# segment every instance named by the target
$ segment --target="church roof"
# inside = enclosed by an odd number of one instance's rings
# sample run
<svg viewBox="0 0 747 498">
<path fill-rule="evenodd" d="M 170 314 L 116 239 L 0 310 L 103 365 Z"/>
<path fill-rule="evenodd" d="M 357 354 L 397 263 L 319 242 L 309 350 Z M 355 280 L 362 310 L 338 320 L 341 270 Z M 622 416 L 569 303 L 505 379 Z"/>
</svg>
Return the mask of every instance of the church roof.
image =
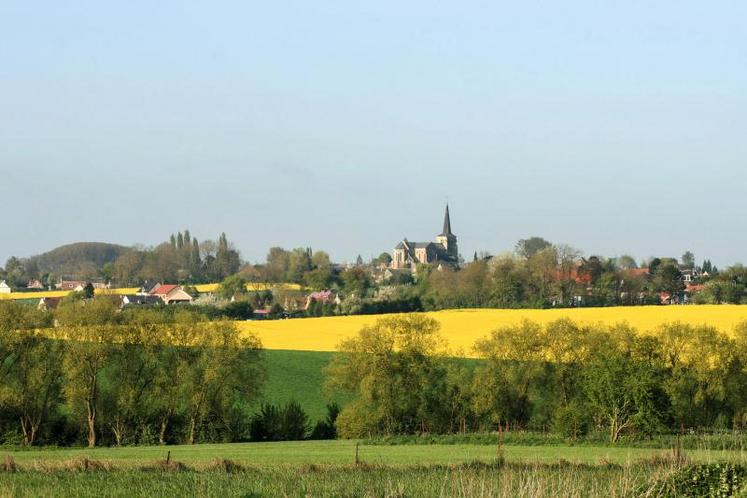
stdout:
<svg viewBox="0 0 747 498">
<path fill-rule="evenodd" d="M 446 206 L 444 220 L 442 233 L 438 236 L 452 236 L 454 235 L 451 230 L 450 217 L 448 203 Z"/>
<path fill-rule="evenodd" d="M 439 245 L 432 242 L 417 242 L 407 241 L 407 245 L 408 245 L 410 249 L 421 248 L 426 248 L 432 245 Z M 405 249 L 405 241 L 401 241 L 394 249 Z"/>
</svg>

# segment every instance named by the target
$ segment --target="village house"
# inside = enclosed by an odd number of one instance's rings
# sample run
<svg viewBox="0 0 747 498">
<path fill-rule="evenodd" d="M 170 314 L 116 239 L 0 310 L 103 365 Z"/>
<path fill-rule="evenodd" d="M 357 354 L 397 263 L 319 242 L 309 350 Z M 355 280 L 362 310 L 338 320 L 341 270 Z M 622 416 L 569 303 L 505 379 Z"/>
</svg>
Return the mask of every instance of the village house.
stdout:
<svg viewBox="0 0 747 498">
<path fill-rule="evenodd" d="M 133 305 L 155 305 L 164 304 L 161 298 L 157 296 L 131 295 L 121 295 L 122 303 L 122 307 Z"/>
<path fill-rule="evenodd" d="M 58 290 L 79 292 L 83 290 L 88 283 L 90 283 L 94 289 L 107 289 L 111 288 L 110 283 L 99 281 L 71 280 L 60 280 L 55 286 Z"/>
<path fill-rule="evenodd" d="M 41 281 L 37 279 L 33 279 L 28 282 L 28 283 L 26 287 L 27 289 L 32 290 L 44 290 L 45 288 Z"/>
<path fill-rule="evenodd" d="M 190 303 L 194 300 L 188 293 L 184 291 L 183 287 L 175 284 L 161 284 L 153 289 L 150 294 L 159 298 L 166 304 L 186 303 Z"/>
<path fill-rule="evenodd" d="M 333 291 L 329 290 L 324 291 L 318 291 L 310 293 L 307 297 L 305 306 L 303 310 L 308 310 L 313 302 L 322 303 L 322 304 L 333 303 L 338 306 L 342 302 L 338 294 L 333 295 Z"/>
<path fill-rule="evenodd" d="M 1 280 L 3 281 L 0 281 L 0 294 L 8 294 L 12 292 L 12 291 L 11 287 L 7 284 L 5 280 Z"/>
</svg>

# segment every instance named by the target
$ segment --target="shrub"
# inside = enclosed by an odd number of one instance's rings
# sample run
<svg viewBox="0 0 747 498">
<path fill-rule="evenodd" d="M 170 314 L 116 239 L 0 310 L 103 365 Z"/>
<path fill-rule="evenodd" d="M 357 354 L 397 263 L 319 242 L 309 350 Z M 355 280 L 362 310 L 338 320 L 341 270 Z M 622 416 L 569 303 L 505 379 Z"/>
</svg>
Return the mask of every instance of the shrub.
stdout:
<svg viewBox="0 0 747 498">
<path fill-rule="evenodd" d="M 336 439 L 337 436 L 336 423 L 337 418 L 340 412 L 340 407 L 335 403 L 327 404 L 327 415 L 325 419 L 318 421 L 311 433 L 309 439 L 315 440 L 332 439 Z"/>
<path fill-rule="evenodd" d="M 297 401 L 292 401 L 281 408 L 271 404 L 263 404 L 258 413 L 253 416 L 250 425 L 250 438 L 254 441 L 288 441 L 305 439 L 308 432 L 308 416 Z"/>
</svg>

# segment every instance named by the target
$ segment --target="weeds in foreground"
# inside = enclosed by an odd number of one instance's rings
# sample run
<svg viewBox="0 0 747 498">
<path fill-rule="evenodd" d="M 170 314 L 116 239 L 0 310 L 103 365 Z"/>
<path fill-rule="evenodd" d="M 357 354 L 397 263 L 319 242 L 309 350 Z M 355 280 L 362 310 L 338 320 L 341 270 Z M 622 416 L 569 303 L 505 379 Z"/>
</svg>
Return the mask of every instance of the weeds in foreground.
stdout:
<svg viewBox="0 0 747 498">
<path fill-rule="evenodd" d="M 212 462 L 207 468 L 208 471 L 215 471 L 225 473 L 233 473 L 242 472 L 246 469 L 239 463 L 229 459 L 215 458 Z"/>
<path fill-rule="evenodd" d="M 18 470 L 18 468 L 12 456 L 7 454 L 1 466 L 0 467 L 0 471 L 7 472 L 14 472 Z"/>
</svg>

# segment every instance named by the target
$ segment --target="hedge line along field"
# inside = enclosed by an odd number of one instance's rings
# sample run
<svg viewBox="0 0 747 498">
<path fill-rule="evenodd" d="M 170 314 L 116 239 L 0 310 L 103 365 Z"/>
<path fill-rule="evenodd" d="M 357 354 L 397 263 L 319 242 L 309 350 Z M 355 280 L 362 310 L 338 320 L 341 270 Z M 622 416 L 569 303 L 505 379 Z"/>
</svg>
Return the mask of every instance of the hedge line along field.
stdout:
<svg viewBox="0 0 747 498">
<path fill-rule="evenodd" d="M 737 324 L 747 319 L 747 305 L 689 305 L 685 306 L 655 306 L 559 309 L 470 309 L 448 310 L 425 313 L 440 322 L 442 335 L 447 340 L 453 356 L 474 357 L 473 346 L 477 340 L 485 337 L 493 330 L 501 326 L 516 325 L 525 319 L 543 324 L 562 318 L 568 318 L 585 325 L 600 323 L 610 324 L 625 322 L 645 333 L 653 333 L 657 327 L 665 323 L 679 321 L 694 325 L 711 325 L 726 333 L 731 333 Z M 357 315 L 350 316 L 238 322 L 239 329 L 256 333 L 266 349 L 316 351 L 334 351 L 341 340 L 354 336 L 364 326 L 372 324 L 383 315 Z"/>
</svg>

